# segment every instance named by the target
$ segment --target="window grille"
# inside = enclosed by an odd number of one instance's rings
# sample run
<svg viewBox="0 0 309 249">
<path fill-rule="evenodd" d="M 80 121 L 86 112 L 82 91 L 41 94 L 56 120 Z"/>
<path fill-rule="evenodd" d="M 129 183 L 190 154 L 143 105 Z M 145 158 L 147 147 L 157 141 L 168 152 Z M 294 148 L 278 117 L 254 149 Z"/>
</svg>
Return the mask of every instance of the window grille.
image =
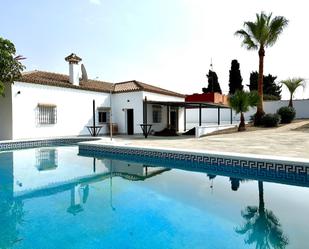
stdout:
<svg viewBox="0 0 309 249">
<path fill-rule="evenodd" d="M 98 110 L 98 121 L 100 124 L 109 123 L 110 121 L 110 108 L 103 107 L 99 107 Z"/>
<path fill-rule="evenodd" d="M 109 123 L 110 121 L 109 122 L 110 118 L 110 113 L 107 111 L 99 111 L 98 116 L 99 114 L 99 123 Z"/>
<path fill-rule="evenodd" d="M 56 124 L 57 122 L 57 108 L 55 105 L 39 104 L 37 108 L 37 123 L 40 124 L 44 125 L 45 124 Z"/>
<path fill-rule="evenodd" d="M 161 123 L 162 121 L 162 107 L 159 105 L 154 105 L 152 106 L 153 114 L 153 123 Z"/>
<path fill-rule="evenodd" d="M 58 154 L 56 149 L 42 148 L 44 149 L 37 149 L 36 152 L 36 166 L 39 171 L 49 170 L 57 168 L 58 164 Z"/>
</svg>

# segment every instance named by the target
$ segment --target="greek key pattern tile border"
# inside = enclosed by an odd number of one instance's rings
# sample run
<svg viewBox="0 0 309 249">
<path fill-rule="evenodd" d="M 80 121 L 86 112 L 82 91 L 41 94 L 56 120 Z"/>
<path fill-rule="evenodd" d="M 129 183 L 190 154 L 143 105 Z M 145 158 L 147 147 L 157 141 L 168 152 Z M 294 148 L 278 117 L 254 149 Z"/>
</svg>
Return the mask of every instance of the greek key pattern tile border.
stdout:
<svg viewBox="0 0 309 249">
<path fill-rule="evenodd" d="M 35 140 L 19 141 L 13 142 L 15 141 L 9 142 L 0 142 L 0 151 L 10 150 L 17 149 L 32 148 L 44 146 L 64 145 L 71 145 L 76 144 L 80 142 L 91 141 L 95 140 L 97 139 L 89 138 L 60 138 L 58 139 L 49 139 Z"/>
<path fill-rule="evenodd" d="M 107 155 L 116 157 L 114 159 L 125 160 L 131 157 L 136 161 L 157 165 L 160 164 L 166 167 L 170 165 L 173 167 L 197 171 L 204 171 L 217 173 L 221 173 L 224 175 L 233 175 L 246 177 L 259 178 L 277 182 L 288 183 L 305 186 L 309 186 L 309 166 L 289 162 L 285 163 L 280 161 L 276 162 L 275 160 L 270 161 L 246 158 L 235 158 L 224 156 L 206 155 L 194 153 L 158 151 L 152 150 L 144 150 L 131 148 L 111 147 L 112 146 L 79 145 L 79 154 L 95 157 L 103 157 Z"/>
</svg>

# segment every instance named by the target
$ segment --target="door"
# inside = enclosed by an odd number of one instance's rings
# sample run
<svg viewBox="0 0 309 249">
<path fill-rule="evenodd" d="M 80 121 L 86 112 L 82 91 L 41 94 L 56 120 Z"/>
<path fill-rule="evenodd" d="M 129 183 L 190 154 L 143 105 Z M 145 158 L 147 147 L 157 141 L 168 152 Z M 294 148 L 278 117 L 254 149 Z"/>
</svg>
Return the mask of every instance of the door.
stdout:
<svg viewBox="0 0 309 249">
<path fill-rule="evenodd" d="M 178 131 L 178 110 L 176 109 L 177 110 L 172 110 L 170 113 L 170 123 L 171 129 L 175 129 L 173 130 Z"/>
<path fill-rule="evenodd" d="M 134 114 L 133 109 L 127 109 L 127 134 L 129 135 L 133 135 L 134 133 Z"/>
</svg>

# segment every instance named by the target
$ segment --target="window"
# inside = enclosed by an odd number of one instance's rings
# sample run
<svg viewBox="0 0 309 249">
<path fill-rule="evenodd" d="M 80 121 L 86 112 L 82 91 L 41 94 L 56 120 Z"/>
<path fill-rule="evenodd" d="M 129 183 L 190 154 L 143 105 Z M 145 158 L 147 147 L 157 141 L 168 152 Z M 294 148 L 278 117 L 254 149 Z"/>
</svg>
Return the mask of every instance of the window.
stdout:
<svg viewBox="0 0 309 249">
<path fill-rule="evenodd" d="M 153 114 L 153 123 L 161 123 L 162 119 L 162 107 L 159 105 L 154 105 L 152 106 Z"/>
<path fill-rule="evenodd" d="M 56 149 L 44 148 L 42 149 L 37 149 L 36 152 L 36 166 L 39 171 L 51 170 L 57 168 L 58 166 L 58 154 Z"/>
<path fill-rule="evenodd" d="M 100 124 L 105 123 L 109 123 L 110 121 L 110 112 L 109 108 L 98 108 L 98 121 Z"/>
<path fill-rule="evenodd" d="M 37 123 L 40 124 L 56 124 L 57 122 L 57 109 L 55 105 L 47 104 L 38 104 L 37 111 Z"/>
</svg>

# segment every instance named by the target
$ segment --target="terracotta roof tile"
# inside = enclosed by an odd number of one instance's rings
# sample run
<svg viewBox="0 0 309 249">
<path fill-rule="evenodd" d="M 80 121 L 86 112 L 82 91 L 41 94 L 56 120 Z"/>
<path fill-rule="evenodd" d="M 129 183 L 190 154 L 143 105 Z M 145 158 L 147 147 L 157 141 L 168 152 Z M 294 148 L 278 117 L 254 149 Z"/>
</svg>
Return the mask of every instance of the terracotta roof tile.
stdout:
<svg viewBox="0 0 309 249">
<path fill-rule="evenodd" d="M 23 73 L 22 78 L 18 81 L 23 82 L 44 85 L 63 87 L 77 89 L 94 91 L 103 92 L 109 92 L 112 90 L 113 93 L 117 93 L 139 91 L 144 91 L 156 93 L 166 95 L 184 98 L 185 95 L 171 91 L 151 85 L 141 82 L 133 80 L 114 84 L 108 82 L 93 80 L 84 80 L 80 79 L 80 86 L 75 86 L 69 82 L 69 76 L 67 75 L 55 73 L 40 71 L 34 71 L 30 72 Z"/>
<path fill-rule="evenodd" d="M 117 93 L 135 91 L 144 91 L 156 93 L 161 94 L 178 97 L 184 98 L 186 96 L 185 95 L 175 92 L 171 91 L 161 88 L 138 81 L 132 80 L 133 81 L 128 81 L 124 82 L 116 83 L 114 87 L 114 92 Z"/>
<path fill-rule="evenodd" d="M 95 80 L 91 80 L 83 81 L 85 80 L 80 80 L 80 85 L 76 86 L 70 83 L 69 81 L 69 77 L 70 76 L 61 74 L 41 71 L 31 71 L 33 72 L 28 72 L 23 74 L 21 79 L 18 81 L 23 82 L 45 85 L 62 87 L 71 88 L 85 90 L 97 91 L 102 92 L 110 92 L 111 89 L 113 89 L 113 84 L 111 83 L 100 81 Z"/>
</svg>

